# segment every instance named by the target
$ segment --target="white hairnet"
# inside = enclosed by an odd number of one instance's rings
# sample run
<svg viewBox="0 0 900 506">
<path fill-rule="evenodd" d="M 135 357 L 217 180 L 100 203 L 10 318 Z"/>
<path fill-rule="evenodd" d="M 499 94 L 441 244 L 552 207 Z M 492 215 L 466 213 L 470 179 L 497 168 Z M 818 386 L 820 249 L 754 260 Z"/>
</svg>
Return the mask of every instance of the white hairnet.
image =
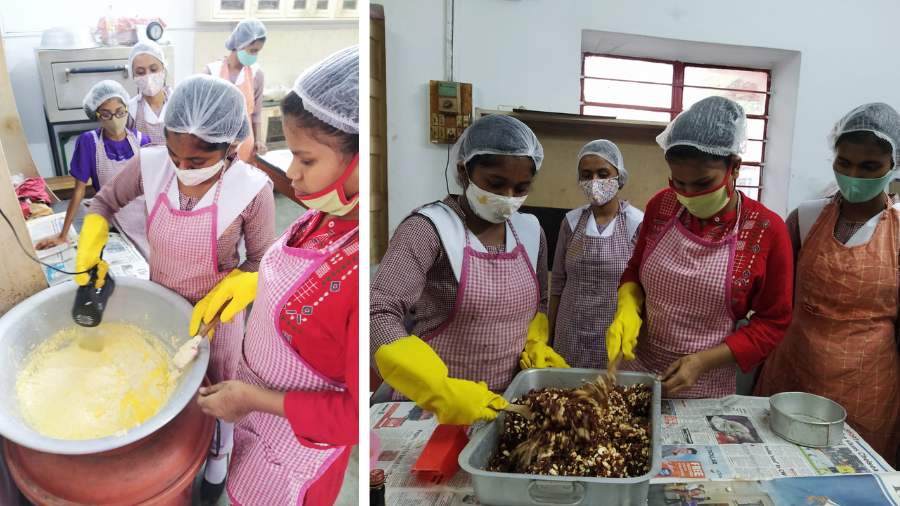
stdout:
<svg viewBox="0 0 900 506">
<path fill-rule="evenodd" d="M 229 81 L 207 75 L 196 75 L 187 78 L 177 85 L 168 101 L 165 116 L 165 129 L 174 132 L 192 134 L 209 143 L 229 143 L 242 140 L 248 136 L 251 128 L 247 117 L 245 100 L 239 89 Z"/>
<path fill-rule="evenodd" d="M 623 188 L 628 179 L 628 173 L 624 165 L 623 157 L 617 145 L 611 141 L 603 139 L 598 139 L 587 143 L 583 146 L 578 155 L 578 162 L 580 163 L 581 159 L 588 155 L 595 155 L 600 157 L 607 161 L 614 166 L 615 166 L 618 172 L 619 187 Z"/>
<path fill-rule="evenodd" d="M 143 54 L 149 55 L 159 60 L 164 69 L 166 68 L 166 62 L 163 50 L 157 43 L 150 41 L 145 42 L 140 42 L 133 46 L 129 56 L 128 67 L 129 76 L 130 74 L 133 78 L 133 62 L 136 57 Z"/>
<path fill-rule="evenodd" d="M 883 103 L 868 103 L 855 108 L 838 121 L 829 136 L 829 143 L 831 148 L 835 150 L 837 142 L 841 135 L 850 132 L 864 131 L 870 132 L 889 143 L 892 147 L 894 166 L 900 168 L 900 114 L 890 105 Z"/>
<path fill-rule="evenodd" d="M 129 95 L 122 85 L 116 81 L 110 80 L 103 80 L 93 85 L 83 99 L 83 109 L 88 118 L 92 120 L 96 119 L 96 111 L 104 102 L 112 98 L 118 98 L 127 106 Z"/>
<path fill-rule="evenodd" d="M 293 90 L 302 100 L 304 108 L 318 119 L 344 132 L 355 134 L 359 134 L 359 46 L 351 46 L 329 56 L 304 72 L 295 82 Z"/>
<path fill-rule="evenodd" d="M 267 36 L 267 31 L 265 26 L 261 21 L 254 19 L 249 19 L 240 21 L 224 44 L 227 50 L 234 51 L 243 49 L 257 40 Z"/>
<path fill-rule="evenodd" d="M 675 146 L 691 146 L 705 153 L 721 156 L 738 155 L 744 151 L 747 139 L 747 122 L 743 108 L 737 103 L 724 97 L 710 96 L 696 103 L 689 109 L 679 114 L 656 139 L 658 144 L 666 151 Z"/>
<path fill-rule="evenodd" d="M 542 147 L 536 136 L 530 128 L 519 120 L 510 116 L 501 114 L 492 114 L 481 118 L 473 122 L 462 134 L 454 145 L 452 157 L 457 163 L 461 162 L 465 164 L 475 156 L 485 154 L 521 156 L 531 157 L 535 165 L 535 170 L 539 170 L 544 156 Z"/>
</svg>

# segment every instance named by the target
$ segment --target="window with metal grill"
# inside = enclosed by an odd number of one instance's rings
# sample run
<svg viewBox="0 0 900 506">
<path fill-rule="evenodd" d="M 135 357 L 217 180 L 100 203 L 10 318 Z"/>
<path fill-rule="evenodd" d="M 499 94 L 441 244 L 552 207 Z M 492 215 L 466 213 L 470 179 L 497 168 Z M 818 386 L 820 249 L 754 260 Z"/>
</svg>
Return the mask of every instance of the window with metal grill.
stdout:
<svg viewBox="0 0 900 506">
<path fill-rule="evenodd" d="M 765 165 L 765 151 L 771 78 L 770 70 L 698 64 L 643 58 L 584 53 L 581 80 L 581 113 L 620 119 L 664 122 L 668 122 L 684 109 L 709 96 L 723 96 L 738 102 L 744 109 L 747 116 L 749 137 L 738 180 L 738 186 L 747 196 L 759 200 L 762 190 L 762 171 Z"/>
</svg>

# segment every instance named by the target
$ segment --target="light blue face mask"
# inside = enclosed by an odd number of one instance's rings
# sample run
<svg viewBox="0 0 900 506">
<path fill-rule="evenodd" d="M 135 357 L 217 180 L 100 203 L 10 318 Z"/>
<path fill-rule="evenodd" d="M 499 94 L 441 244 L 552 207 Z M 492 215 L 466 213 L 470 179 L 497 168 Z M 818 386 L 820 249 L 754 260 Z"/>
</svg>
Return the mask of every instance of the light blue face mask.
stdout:
<svg viewBox="0 0 900 506">
<path fill-rule="evenodd" d="M 884 176 L 880 178 L 857 178 L 844 175 L 835 170 L 834 172 L 839 189 L 844 199 L 852 203 L 866 202 L 873 199 L 885 190 L 888 185 L 896 175 L 896 169 L 892 169 Z"/>
<path fill-rule="evenodd" d="M 251 66 L 257 62 L 258 55 L 252 55 L 248 53 L 244 50 L 238 50 L 237 55 L 238 59 L 242 65 L 247 66 Z"/>
</svg>

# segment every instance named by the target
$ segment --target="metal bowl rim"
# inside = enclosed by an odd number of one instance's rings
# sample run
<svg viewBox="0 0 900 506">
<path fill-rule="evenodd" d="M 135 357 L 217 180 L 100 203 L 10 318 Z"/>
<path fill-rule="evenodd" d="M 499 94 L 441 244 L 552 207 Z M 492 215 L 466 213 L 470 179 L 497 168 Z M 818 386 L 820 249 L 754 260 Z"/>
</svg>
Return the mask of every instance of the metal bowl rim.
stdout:
<svg viewBox="0 0 900 506">
<path fill-rule="evenodd" d="M 828 426 L 845 423 L 847 416 L 847 411 L 841 404 L 828 398 L 806 392 L 792 391 L 790 392 L 783 392 L 770 396 L 769 400 L 770 408 L 773 412 L 777 412 L 780 415 L 790 419 L 793 423 L 798 423 L 817 426 Z M 778 399 L 786 398 L 790 395 L 799 396 L 803 396 L 814 399 L 818 402 L 823 401 L 838 407 L 842 414 L 840 418 L 832 421 L 816 421 L 802 420 L 796 417 L 795 414 L 788 413 L 776 406 L 775 403 Z"/>
<path fill-rule="evenodd" d="M 180 399 L 173 397 L 153 416 L 140 425 L 129 430 L 124 434 L 84 440 L 65 440 L 48 437 L 40 434 L 23 423 L 28 437 L 19 437 L 23 432 L 4 416 L 0 416 L 0 435 L 12 442 L 30 449 L 52 454 L 67 455 L 85 455 L 105 452 L 123 447 L 147 437 L 167 424 L 179 414 L 194 398 L 197 390 L 205 377 L 206 367 L 199 373 L 196 364 L 200 362 L 208 363 L 210 351 L 208 341 L 203 341 L 194 366 L 184 372 L 186 382 L 194 394 Z M 10 324 L 5 322 L 16 320 L 42 303 L 67 291 L 75 291 L 74 280 L 47 288 L 23 300 L 0 317 L 0 344 L 3 340 L 5 327 Z M 154 282 L 135 278 L 116 277 L 117 288 L 124 286 L 136 287 L 169 300 L 184 307 L 189 314 L 192 307 L 189 302 L 175 292 Z M 173 299 L 173 295 L 179 299 Z"/>
</svg>

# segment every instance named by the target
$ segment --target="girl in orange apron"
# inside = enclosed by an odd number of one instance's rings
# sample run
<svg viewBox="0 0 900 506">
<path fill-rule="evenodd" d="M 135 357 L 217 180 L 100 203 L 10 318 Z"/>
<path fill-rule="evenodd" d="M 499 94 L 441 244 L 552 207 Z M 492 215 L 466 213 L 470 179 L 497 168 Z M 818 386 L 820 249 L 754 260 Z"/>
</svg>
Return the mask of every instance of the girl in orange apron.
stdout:
<svg viewBox="0 0 900 506">
<path fill-rule="evenodd" d="M 804 391 L 827 397 L 841 404 L 848 412 L 848 423 L 891 465 L 896 466 L 900 441 L 900 360 L 897 338 L 900 238 L 900 206 L 885 194 L 886 186 L 896 177 L 900 155 L 900 115 L 888 104 L 874 103 L 855 108 L 836 125 L 831 140 L 835 153 L 833 168 L 840 192 L 831 198 L 803 203 L 788 219 L 798 254 L 794 317 L 785 339 L 766 362 L 756 387 L 756 394 L 766 396 L 785 391 Z"/>
<path fill-rule="evenodd" d="M 358 258 L 359 254 L 358 87 L 358 50 L 355 46 L 336 53 L 301 76 L 282 104 L 285 135 L 291 151 L 313 153 L 318 162 L 308 166 L 296 155 L 287 173 L 299 198 L 310 210 L 298 219 L 265 254 L 256 283 L 251 288 L 234 281 L 234 289 L 257 293 L 243 342 L 236 379 L 201 389 L 199 403 L 204 412 L 235 422 L 235 445 L 226 488 L 233 505 L 332 505 L 342 484 L 351 448 L 358 440 Z M 196 310 L 212 318 L 221 306 L 201 303 Z"/>
<path fill-rule="evenodd" d="M 261 154 L 265 152 L 264 140 L 258 138 L 262 94 L 264 87 L 264 76 L 257 63 L 258 55 L 266 42 L 267 32 L 265 25 L 259 20 L 252 19 L 240 21 L 224 45 L 231 52 L 221 60 L 209 63 L 204 70 L 208 74 L 228 80 L 236 85 L 244 96 L 248 120 L 252 126 L 251 134 L 239 145 L 238 156 L 242 161 L 253 163 L 256 152 Z"/>
</svg>

